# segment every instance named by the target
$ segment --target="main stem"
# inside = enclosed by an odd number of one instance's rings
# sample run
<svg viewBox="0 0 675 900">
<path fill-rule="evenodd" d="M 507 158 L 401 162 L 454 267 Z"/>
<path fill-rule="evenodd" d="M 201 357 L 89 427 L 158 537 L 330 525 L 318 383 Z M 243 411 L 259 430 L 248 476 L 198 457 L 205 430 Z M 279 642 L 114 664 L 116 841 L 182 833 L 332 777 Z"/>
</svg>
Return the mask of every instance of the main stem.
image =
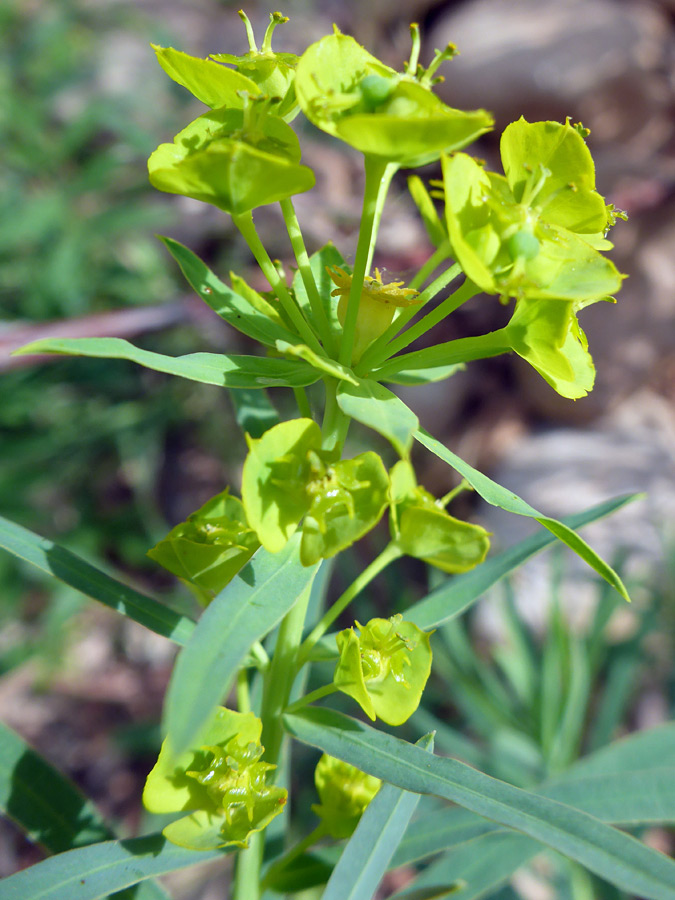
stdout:
<svg viewBox="0 0 675 900">
<path fill-rule="evenodd" d="M 376 216 L 381 183 L 386 174 L 387 164 L 377 158 L 365 156 L 365 177 L 364 200 L 354 267 L 338 361 L 343 365 L 350 366 L 351 362 L 360 299 L 371 253 L 371 244 L 374 244 Z"/>
<path fill-rule="evenodd" d="M 232 215 L 232 220 L 245 239 L 259 266 L 279 300 L 283 309 L 305 343 L 317 352 L 324 356 L 323 350 L 319 341 L 290 294 L 287 286 L 274 265 L 259 237 L 253 221 L 251 211 L 238 215 Z"/>
</svg>

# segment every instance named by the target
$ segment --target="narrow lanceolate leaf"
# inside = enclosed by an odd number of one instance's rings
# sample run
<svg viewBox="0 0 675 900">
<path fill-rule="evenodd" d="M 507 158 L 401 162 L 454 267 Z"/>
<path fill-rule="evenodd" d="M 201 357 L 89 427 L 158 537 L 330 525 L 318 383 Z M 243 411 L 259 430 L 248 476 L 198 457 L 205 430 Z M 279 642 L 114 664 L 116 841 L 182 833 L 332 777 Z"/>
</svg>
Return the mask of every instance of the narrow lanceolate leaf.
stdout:
<svg viewBox="0 0 675 900">
<path fill-rule="evenodd" d="M 0 516 L 0 546 L 14 555 L 89 597 L 98 601 L 179 644 L 185 644 L 192 633 L 195 623 L 187 617 L 179 614 L 155 600 L 125 585 L 86 562 L 66 549 Z"/>
<path fill-rule="evenodd" d="M 304 344 L 291 345 L 284 341 L 277 341 L 276 347 L 279 352 L 299 360 L 303 360 L 317 372 L 316 379 L 321 375 L 329 375 L 341 381 L 344 380 L 357 386 L 358 382 L 351 369 L 323 355 L 320 355 Z"/>
<path fill-rule="evenodd" d="M 58 853 L 108 840 L 114 837 L 97 809 L 70 780 L 53 767 L 14 732 L 0 722 L 0 810 L 17 824 L 30 840 L 39 844 L 50 853 Z M 115 900 L 168 900 L 168 896 L 158 884 L 147 882 L 132 897 L 120 894 Z M 0 895 L 4 897 L 5 881 L 0 886 Z"/>
<path fill-rule="evenodd" d="M 251 645 L 271 631 L 292 607 L 305 588 L 311 583 L 319 565 L 304 568 L 299 561 L 299 539 L 292 539 L 279 553 L 271 554 L 261 548 L 241 571 L 211 603 L 202 615 L 187 646 L 178 656 L 168 689 L 164 724 L 172 752 L 177 756 L 194 744 L 197 736 L 225 696 Z"/>
<path fill-rule="evenodd" d="M 431 757 L 419 748 L 330 710 L 311 708 L 284 717 L 286 728 L 295 737 L 388 782 L 409 790 L 441 796 L 496 822 L 527 835 L 573 859 L 601 877 L 625 890 L 651 900 L 672 900 L 675 895 L 675 862 L 631 837 L 578 810 L 496 780 L 453 759 Z"/>
<path fill-rule="evenodd" d="M 367 808 L 334 869 L 321 900 L 371 900 L 380 881 L 383 876 L 417 806 L 421 796 L 386 783 L 380 789 Z M 427 735 L 417 743 L 424 749 L 433 754 L 433 736 Z"/>
<path fill-rule="evenodd" d="M 187 281 L 208 306 L 230 325 L 248 336 L 274 348 L 276 340 L 284 340 L 293 344 L 298 342 L 298 336 L 252 306 L 249 302 L 226 285 L 207 267 L 203 261 L 182 244 L 168 237 L 160 238 L 180 267 Z"/>
<path fill-rule="evenodd" d="M 431 865 L 407 888 L 393 895 L 392 900 L 415 900 L 419 897 L 440 898 L 447 896 L 452 900 L 473 900 L 487 896 L 489 892 L 505 882 L 517 869 L 531 858 L 533 841 L 519 834 L 500 832 L 494 832 L 470 840 L 459 848 Z M 452 888 L 452 893 L 446 893 L 446 888 Z"/>
<path fill-rule="evenodd" d="M 3 900 L 96 900 L 151 878 L 221 857 L 225 851 L 209 851 L 197 853 L 171 844 L 160 834 L 119 841 L 108 841 L 69 851 L 50 858 L 0 881 L 0 895 Z M 141 890 L 129 895 L 129 900 L 151 900 L 150 896 Z"/>
<path fill-rule="evenodd" d="M 424 446 L 461 474 L 488 503 L 515 514 L 533 518 L 541 524 L 577 554 L 615 589 L 624 599 L 631 601 L 627 590 L 618 574 L 575 532 L 562 522 L 543 515 L 511 491 L 499 485 L 472 467 L 422 429 L 415 432 L 415 438 Z"/>
<path fill-rule="evenodd" d="M 407 609 L 404 617 L 425 630 L 437 627 L 461 614 L 475 602 L 491 587 L 529 559 L 555 542 L 557 537 L 546 531 L 541 531 L 496 556 L 489 558 L 479 566 L 469 572 L 453 577 L 423 599 Z M 619 497 L 563 519 L 562 524 L 571 529 L 576 529 L 606 516 L 633 501 L 638 495 L 633 494 Z"/>
<path fill-rule="evenodd" d="M 113 835 L 96 808 L 72 782 L 55 769 L 8 727 L 0 723 L 0 809 L 17 823 L 30 840 L 40 844 L 52 854 L 110 839 Z"/>
<path fill-rule="evenodd" d="M 584 777 L 574 777 L 573 770 L 557 783 L 540 788 L 537 793 L 583 810 L 603 821 L 622 825 L 658 823 L 663 824 L 675 824 L 675 766 L 617 773 L 592 775 Z"/>
<path fill-rule="evenodd" d="M 407 459 L 412 445 L 413 435 L 420 425 L 417 417 L 404 402 L 382 385 L 369 379 L 363 379 L 357 386 L 344 382 L 339 385 L 337 396 L 338 404 L 345 414 L 380 433 L 390 441 L 400 456 Z"/>
<path fill-rule="evenodd" d="M 616 774 L 643 769 L 675 767 L 675 721 L 651 729 L 634 733 L 612 743 L 579 760 L 570 771 L 575 777 L 582 778 L 597 775 Z"/>
<path fill-rule="evenodd" d="M 172 357 L 139 348 L 121 338 L 77 338 L 73 339 L 47 338 L 27 345 L 14 352 L 20 354 L 56 354 L 128 360 L 153 370 L 208 384 L 229 388 L 302 387 L 307 386 L 317 381 L 320 376 L 313 367 L 302 361 L 241 355 L 229 355 L 210 353 L 195 353 L 177 357 Z"/>
</svg>

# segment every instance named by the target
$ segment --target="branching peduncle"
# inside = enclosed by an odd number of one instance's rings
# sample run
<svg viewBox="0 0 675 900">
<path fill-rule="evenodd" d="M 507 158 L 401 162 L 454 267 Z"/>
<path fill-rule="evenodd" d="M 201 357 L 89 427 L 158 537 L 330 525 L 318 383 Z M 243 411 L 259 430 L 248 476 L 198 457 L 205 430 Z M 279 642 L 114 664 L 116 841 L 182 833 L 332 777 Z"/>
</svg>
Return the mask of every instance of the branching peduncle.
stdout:
<svg viewBox="0 0 675 900">
<path fill-rule="evenodd" d="M 341 595 L 326 612 L 319 622 L 303 642 L 298 653 L 297 664 L 299 668 L 306 663 L 313 648 L 323 635 L 349 604 L 371 581 L 392 562 L 400 557 L 403 553 L 391 542 L 384 549 Z"/>
<path fill-rule="evenodd" d="M 309 347 L 323 355 L 323 350 L 316 336 L 293 299 L 287 287 L 268 254 L 257 233 L 251 213 L 247 212 L 239 215 L 232 215 L 232 220 L 246 241 L 257 262 L 279 300 L 283 309 L 297 330 L 299 335 Z"/>
<path fill-rule="evenodd" d="M 462 272 L 458 265 L 454 265 L 437 277 L 419 296 L 417 305 L 403 310 L 384 333 L 368 348 L 355 368 L 356 374 L 362 374 L 382 363 L 396 352 L 390 349 L 389 343 L 414 316 L 456 277 Z M 401 346 L 406 346 L 408 342 Z"/>
<path fill-rule="evenodd" d="M 365 182 L 363 207 L 354 268 L 340 350 L 338 359 L 341 364 L 349 366 L 351 362 L 359 304 L 371 252 L 371 246 L 375 241 L 375 223 L 381 183 L 387 170 L 387 164 L 379 159 L 365 156 Z"/>
<path fill-rule="evenodd" d="M 445 242 L 437 248 L 408 284 L 408 288 L 419 289 L 432 274 L 439 265 L 451 256 L 451 249 L 449 243 Z"/>
<path fill-rule="evenodd" d="M 310 302 L 313 318 L 324 346 L 331 357 L 335 352 L 334 339 L 324 305 L 320 297 L 312 270 L 300 227 L 292 201 L 290 197 L 281 201 L 280 205 L 300 274 Z"/>
<path fill-rule="evenodd" d="M 376 238 L 378 233 L 382 215 L 388 193 L 393 177 L 400 167 L 397 163 L 388 163 L 380 180 L 377 197 L 373 227 L 373 236 L 370 245 L 365 274 L 369 274 L 372 265 L 376 242 Z"/>
</svg>

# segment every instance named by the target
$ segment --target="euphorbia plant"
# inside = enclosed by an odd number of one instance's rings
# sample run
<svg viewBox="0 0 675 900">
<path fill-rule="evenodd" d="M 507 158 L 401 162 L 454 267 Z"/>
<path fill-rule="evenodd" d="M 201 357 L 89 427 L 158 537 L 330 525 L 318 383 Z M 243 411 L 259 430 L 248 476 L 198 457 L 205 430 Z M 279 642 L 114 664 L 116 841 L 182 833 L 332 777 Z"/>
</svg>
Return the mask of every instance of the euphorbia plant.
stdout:
<svg viewBox="0 0 675 900">
<path fill-rule="evenodd" d="M 172 530 L 148 555 L 191 587 L 204 607 L 196 624 L 127 589 L 123 611 L 183 645 L 167 692 L 162 750 L 145 786 L 144 801 L 150 811 L 178 814 L 150 855 L 138 847 L 133 874 L 107 880 L 105 893 L 221 852 L 237 852 L 233 897 L 254 900 L 264 888 L 289 893 L 327 881 L 324 898 L 369 898 L 387 868 L 423 793 L 434 794 L 468 808 L 475 835 L 497 823 L 513 838 L 559 851 L 619 887 L 656 900 L 675 896 L 675 869 L 665 858 L 606 823 L 637 820 L 613 811 L 594 819 L 583 804 L 568 808 L 538 792 L 518 789 L 450 759 L 435 757 L 430 735 L 413 744 L 343 715 L 321 702 L 336 691 L 345 694 L 373 720 L 401 727 L 417 709 L 432 668 L 433 630 L 463 612 L 490 586 L 531 555 L 558 538 L 628 600 L 621 578 L 571 529 L 621 506 L 622 499 L 561 522 L 546 517 L 476 470 L 421 428 L 416 415 L 387 385 L 441 381 L 476 358 L 516 351 L 564 397 L 581 397 L 593 386 L 593 365 L 576 316 L 583 307 L 618 291 L 622 277 L 603 253 L 616 213 L 597 192 L 584 128 L 565 122 L 512 123 L 502 137 L 503 176 L 461 151 L 494 125 L 489 112 L 450 109 L 433 91 L 437 69 L 455 50 L 438 51 L 427 68 L 419 64 L 420 30 L 412 25 L 412 55 L 401 73 L 382 63 L 337 28 L 298 57 L 272 51 L 272 30 L 286 19 L 276 12 L 259 50 L 244 13 L 250 51 L 201 60 L 174 49 L 154 48 L 164 70 L 210 108 L 151 155 L 148 172 L 155 187 L 212 204 L 233 218 L 271 288 L 258 293 L 237 274 L 228 286 L 188 249 L 169 237 L 163 240 L 192 287 L 222 319 L 262 345 L 260 355 L 195 354 L 169 358 L 116 339 L 46 339 L 21 351 L 115 357 L 231 390 L 255 389 L 260 401 L 238 405 L 248 445 L 241 484 L 229 486 Z M 364 201 L 354 266 L 350 268 L 332 243 L 308 255 L 291 197 L 315 185 L 290 123 L 300 111 L 321 130 L 363 152 L 365 173 Z M 442 181 L 432 183 L 432 195 L 415 175 L 409 185 L 436 249 L 410 282 L 385 282 L 373 264 L 378 228 L 390 183 L 397 170 L 440 161 Z M 384 569 L 408 555 L 451 576 L 426 598 L 402 611 L 326 634 L 355 597 Z M 471 487 L 490 503 L 536 519 L 549 531 L 485 562 L 490 536 L 480 525 L 460 520 L 446 509 L 458 491 Z M 316 773 L 321 825 L 294 847 L 277 839 L 293 773 L 291 736 L 324 752 Z M 514 306 L 509 325 L 487 334 L 401 352 L 481 291 Z M 390 541 L 326 610 L 322 566 L 375 528 L 386 512 Z M 255 228 L 253 210 L 279 202 L 296 266 L 292 280 L 272 261 Z M 461 484 L 438 499 L 419 484 L 410 455 L 416 441 L 462 475 Z M 344 448 L 353 420 L 383 435 L 392 445 L 386 459 L 371 449 L 354 455 Z M 347 840 L 340 862 L 313 865 L 308 851 L 317 840 Z M 280 422 L 267 390 L 293 390 L 299 415 Z M 315 661 L 334 661 L 333 678 L 305 694 L 308 671 Z M 88 592 L 102 600 L 106 592 L 95 585 Z"/>
</svg>

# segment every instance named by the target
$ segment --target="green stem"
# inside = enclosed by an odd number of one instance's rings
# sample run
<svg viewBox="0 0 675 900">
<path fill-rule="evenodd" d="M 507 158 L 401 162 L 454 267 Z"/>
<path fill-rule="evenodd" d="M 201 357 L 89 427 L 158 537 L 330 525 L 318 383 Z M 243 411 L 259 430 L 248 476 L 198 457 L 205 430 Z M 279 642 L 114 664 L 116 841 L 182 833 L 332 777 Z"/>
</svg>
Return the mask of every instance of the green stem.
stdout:
<svg viewBox="0 0 675 900">
<path fill-rule="evenodd" d="M 436 502 L 444 508 L 457 496 L 465 490 L 474 490 L 470 484 L 466 479 L 462 479 L 459 485 L 452 489 L 445 495 Z"/>
<path fill-rule="evenodd" d="M 396 545 L 390 543 L 384 549 L 354 581 L 333 604 L 303 642 L 298 653 L 298 669 L 307 661 L 312 650 L 315 645 L 354 598 L 390 563 L 403 554 Z"/>
<path fill-rule="evenodd" d="M 374 243 L 374 228 L 381 184 L 386 172 L 387 164 L 377 158 L 365 156 L 365 182 L 363 207 L 353 274 L 352 279 L 338 360 L 342 364 L 347 366 L 351 365 L 353 346 L 360 299 L 367 270 L 368 260 L 371 254 L 371 243 Z"/>
<path fill-rule="evenodd" d="M 323 350 L 317 338 L 290 294 L 287 287 L 273 263 L 259 237 L 254 224 L 251 211 L 238 215 L 232 215 L 232 220 L 246 241 L 258 264 L 280 302 L 283 309 L 306 344 L 323 356 Z"/>
<path fill-rule="evenodd" d="M 248 677 L 247 669 L 243 668 L 238 672 L 236 685 L 237 703 L 239 713 L 246 713 L 251 711 Z"/>
<path fill-rule="evenodd" d="M 403 310 L 382 335 L 368 348 L 355 368 L 356 374 L 361 374 L 380 364 L 392 355 L 388 344 L 414 316 L 456 277 L 462 272 L 458 265 L 454 265 L 437 277 L 419 296 L 417 304 Z"/>
<path fill-rule="evenodd" d="M 303 854 L 308 848 L 312 846 L 320 840 L 327 834 L 324 823 L 322 821 L 317 827 L 279 859 L 269 868 L 262 883 L 263 890 L 273 883 L 275 877 L 286 869 L 290 863 Z"/>
<path fill-rule="evenodd" d="M 286 712 L 295 713 L 300 709 L 339 690 L 335 684 L 331 683 L 315 690 L 304 696 L 286 708 Z"/>
<path fill-rule="evenodd" d="M 305 389 L 301 387 L 297 388 L 293 388 L 293 391 L 300 415 L 307 418 L 312 418 L 311 408 L 309 402 Z"/>
<path fill-rule="evenodd" d="M 340 458 L 349 426 L 351 420 L 341 410 L 337 402 L 337 389 L 339 383 L 337 379 L 326 377 L 324 379 L 326 394 L 326 399 L 322 429 L 322 442 L 324 449 L 330 451 L 338 458 Z"/>
<path fill-rule="evenodd" d="M 440 264 L 450 257 L 451 253 L 451 249 L 448 242 L 443 242 L 435 251 L 418 271 L 408 284 L 407 288 L 417 289 L 421 286 Z"/>
<path fill-rule="evenodd" d="M 248 846 L 238 852 L 237 857 L 233 892 L 232 896 L 233 900 L 259 900 L 260 894 L 260 870 L 262 861 L 263 841 L 263 832 L 257 832 L 250 835 Z"/>
<path fill-rule="evenodd" d="M 264 758 L 266 762 L 277 765 L 283 740 L 282 714 L 287 705 L 296 671 L 296 659 L 302 635 L 311 589 L 311 582 L 303 592 L 281 623 L 273 656 L 264 680 L 261 712 L 262 726 L 262 741 L 265 748 Z"/>
<path fill-rule="evenodd" d="M 395 163 L 388 163 L 380 180 L 375 209 L 375 213 L 373 227 L 373 235 L 370 243 L 370 247 L 366 267 L 366 274 L 368 274 L 371 268 L 375 249 L 376 240 L 387 195 L 393 177 L 400 168 L 399 164 Z"/>
<path fill-rule="evenodd" d="M 281 208 L 302 281 L 308 296 L 315 324 L 327 350 L 332 355 L 335 349 L 333 345 L 333 336 L 324 305 L 320 297 L 295 210 L 290 197 L 280 202 Z"/>
<path fill-rule="evenodd" d="M 387 349 L 389 357 L 399 352 L 430 330 L 472 297 L 478 293 L 480 289 L 472 282 L 467 279 L 459 288 L 413 326 L 390 343 Z"/>
<path fill-rule="evenodd" d="M 500 329 L 482 336 L 458 339 L 393 358 L 371 374 L 378 380 L 386 380 L 389 375 L 404 370 L 418 368 L 427 368 L 462 363 L 503 354 L 512 350 L 512 346 L 506 335 L 506 329 Z"/>
</svg>

